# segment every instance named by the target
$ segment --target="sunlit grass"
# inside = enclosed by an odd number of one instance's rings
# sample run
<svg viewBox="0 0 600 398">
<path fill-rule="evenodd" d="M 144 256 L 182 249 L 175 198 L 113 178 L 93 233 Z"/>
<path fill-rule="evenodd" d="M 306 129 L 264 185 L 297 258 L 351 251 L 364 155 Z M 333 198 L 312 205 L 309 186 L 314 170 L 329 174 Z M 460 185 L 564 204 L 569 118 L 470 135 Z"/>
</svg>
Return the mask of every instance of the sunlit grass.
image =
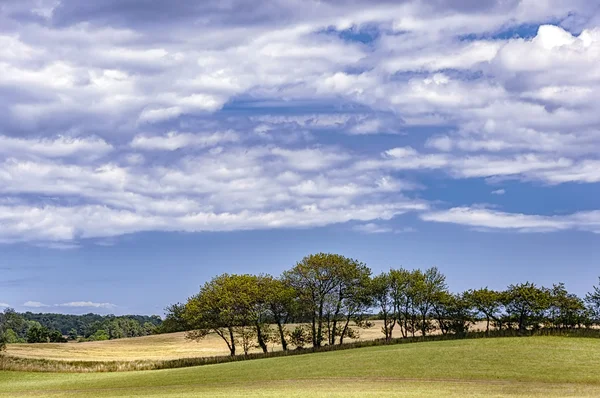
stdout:
<svg viewBox="0 0 600 398">
<path fill-rule="evenodd" d="M 157 396 L 177 397 L 200 396 L 361 396 L 394 395 L 421 397 L 446 396 L 450 397 L 467 396 L 600 396 L 600 339 L 548 337 L 530 337 L 447 341 L 405 345 L 375 347 L 291 357 L 276 358 L 181 369 L 120 373 L 74 374 L 0 372 L 0 396 Z"/>
</svg>

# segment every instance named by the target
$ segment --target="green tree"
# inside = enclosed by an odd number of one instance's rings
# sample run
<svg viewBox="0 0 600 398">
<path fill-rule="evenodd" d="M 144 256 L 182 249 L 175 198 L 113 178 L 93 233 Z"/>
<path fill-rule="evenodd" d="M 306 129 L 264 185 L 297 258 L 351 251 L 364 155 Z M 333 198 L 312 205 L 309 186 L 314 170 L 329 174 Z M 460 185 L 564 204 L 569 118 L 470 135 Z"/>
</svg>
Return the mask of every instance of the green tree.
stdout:
<svg viewBox="0 0 600 398">
<path fill-rule="evenodd" d="M 311 340 L 310 334 L 306 327 L 299 325 L 292 330 L 286 332 L 288 336 L 289 341 L 292 345 L 296 346 L 296 349 L 303 349 Z"/>
<path fill-rule="evenodd" d="M 280 342 L 284 351 L 288 350 L 288 345 L 286 335 L 285 326 L 289 321 L 298 311 L 298 304 L 296 291 L 282 280 L 271 277 L 265 277 L 263 280 L 263 287 L 265 294 L 265 300 L 271 314 L 273 320 L 277 326 Z"/>
<path fill-rule="evenodd" d="M 584 301 L 580 299 L 577 295 L 569 293 L 566 289 L 564 283 L 554 284 L 549 291 L 550 299 L 548 311 L 548 324 L 553 327 L 560 329 L 565 328 L 572 328 L 581 324 L 585 315 L 585 306 Z"/>
<path fill-rule="evenodd" d="M 73 328 L 69 330 L 68 337 L 71 340 L 77 340 L 78 336 L 78 334 L 77 329 Z"/>
<path fill-rule="evenodd" d="M 395 327 L 397 319 L 395 312 L 394 299 L 392 294 L 393 282 L 392 278 L 389 273 L 382 273 L 372 278 L 370 285 L 370 293 L 373 299 L 373 303 L 379 311 L 379 315 L 383 321 L 382 333 L 384 334 L 386 340 L 391 340 L 394 327 Z"/>
<path fill-rule="evenodd" d="M 329 330 L 329 344 L 335 343 L 336 336 L 340 336 L 340 341 L 343 341 L 344 334 L 347 333 L 349 321 L 357 312 L 360 302 L 356 296 L 362 293 L 370 275 L 370 271 L 364 264 L 337 254 L 319 253 L 305 257 L 290 270 L 284 273 L 284 277 L 288 284 L 297 291 L 311 321 L 311 330 L 313 347 L 320 347 L 323 342 L 324 325 Z M 338 328 L 339 322 L 345 322 L 343 327 Z"/>
<path fill-rule="evenodd" d="M 46 343 L 49 341 L 49 337 L 50 331 L 46 327 L 42 326 L 39 322 L 33 321 L 29 321 L 29 327 L 27 331 L 26 337 L 27 343 Z"/>
<path fill-rule="evenodd" d="M 186 333 L 187 338 L 195 340 L 199 340 L 205 337 L 211 333 L 217 334 L 226 343 L 232 357 L 236 354 L 236 335 L 235 328 L 241 326 L 243 322 L 239 309 L 237 297 L 237 277 L 227 274 L 223 274 L 214 278 L 202 286 L 198 294 L 190 298 L 186 304 L 183 316 L 187 324 L 193 329 Z"/>
<path fill-rule="evenodd" d="M 62 335 L 60 331 L 56 330 L 53 330 L 48 333 L 48 340 L 53 343 L 66 343 L 67 339 Z"/>
<path fill-rule="evenodd" d="M 447 286 L 445 281 L 445 277 L 436 267 L 432 267 L 423 272 L 419 270 L 413 271 L 413 278 L 411 279 L 414 304 L 420 315 L 419 323 L 422 336 L 426 336 L 427 332 L 434 328 L 429 320 L 430 312 L 433 308 L 435 303 L 444 292 L 447 292 Z"/>
<path fill-rule="evenodd" d="M 490 322 L 493 321 L 499 322 L 499 312 L 502 306 L 502 297 L 501 293 L 493 290 L 491 290 L 486 287 L 481 289 L 467 291 L 464 298 L 470 302 L 472 306 L 478 313 L 478 314 L 486 319 L 486 334 L 489 335 L 490 327 Z"/>
<path fill-rule="evenodd" d="M 442 334 L 446 334 L 450 333 L 464 335 L 468 332 L 469 328 L 474 322 L 474 316 L 471 303 L 467 298 L 467 294 L 452 294 L 446 291 L 440 291 L 433 303 L 433 310 Z"/>
<path fill-rule="evenodd" d="M 89 337 L 89 340 L 92 341 L 105 341 L 110 339 L 110 337 L 106 330 L 99 329 L 93 334 Z"/>
<path fill-rule="evenodd" d="M 25 339 L 19 337 L 15 331 L 11 329 L 6 329 L 4 333 L 5 339 L 6 337 L 6 344 L 24 343 Z"/>
<path fill-rule="evenodd" d="M 184 318 L 185 304 L 180 303 L 176 303 L 169 306 L 165 309 L 166 315 L 165 320 L 156 328 L 156 333 L 169 333 L 186 331 L 191 329 Z"/>
<path fill-rule="evenodd" d="M 586 294 L 585 301 L 592 316 L 593 320 L 596 324 L 600 324 L 600 276 L 599 279 L 599 286 L 593 286 L 593 291 Z"/>
<path fill-rule="evenodd" d="M 551 299 L 549 291 L 543 288 L 539 288 L 532 283 L 527 282 L 515 285 L 510 285 L 504 295 L 504 306 L 510 321 L 517 323 L 518 330 L 523 333 L 530 327 L 537 329 L 544 318 L 544 312 L 549 308 Z"/>
<path fill-rule="evenodd" d="M 416 311 L 414 307 L 413 273 L 402 268 L 397 270 L 391 269 L 389 273 L 391 286 L 391 297 L 393 301 L 394 313 L 403 338 L 407 338 L 410 333 L 414 336 L 416 329 Z"/>
</svg>

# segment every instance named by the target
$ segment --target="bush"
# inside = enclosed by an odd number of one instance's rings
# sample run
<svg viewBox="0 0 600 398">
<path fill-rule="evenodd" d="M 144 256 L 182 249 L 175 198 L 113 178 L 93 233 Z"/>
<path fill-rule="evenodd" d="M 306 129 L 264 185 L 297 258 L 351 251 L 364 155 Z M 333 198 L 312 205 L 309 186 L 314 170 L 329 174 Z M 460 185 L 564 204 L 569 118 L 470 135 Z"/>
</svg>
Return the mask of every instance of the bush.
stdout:
<svg viewBox="0 0 600 398">
<path fill-rule="evenodd" d="M 109 340 L 109 335 L 105 330 L 99 329 L 101 330 L 97 330 L 92 336 L 90 336 L 88 340 L 91 341 L 102 341 Z"/>
</svg>

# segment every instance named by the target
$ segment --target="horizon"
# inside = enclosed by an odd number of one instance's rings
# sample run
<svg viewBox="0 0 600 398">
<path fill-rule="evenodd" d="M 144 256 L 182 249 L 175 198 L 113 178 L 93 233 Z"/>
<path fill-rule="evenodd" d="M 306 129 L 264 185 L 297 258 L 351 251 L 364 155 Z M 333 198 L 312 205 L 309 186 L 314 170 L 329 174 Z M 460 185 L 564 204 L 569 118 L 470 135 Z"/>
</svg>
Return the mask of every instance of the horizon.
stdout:
<svg viewBox="0 0 600 398">
<path fill-rule="evenodd" d="M 600 278 L 600 61 L 600 8 L 586 1 L 502 1 L 440 0 L 431 5 L 418 1 L 279 1 L 248 6 L 237 0 L 224 5 L 217 1 L 166 3 L 136 0 L 83 3 L 73 0 L 7 0 L 0 9 L 0 311 L 10 306 L 19 312 L 72 314 L 163 315 L 165 306 L 186 300 L 211 278 L 222 273 L 279 274 L 313 252 L 337 253 L 362 261 L 377 274 L 392 268 L 440 268 L 453 292 L 486 286 L 497 291 L 526 280 L 542 287 L 564 281 L 568 290 L 583 298 Z"/>
</svg>

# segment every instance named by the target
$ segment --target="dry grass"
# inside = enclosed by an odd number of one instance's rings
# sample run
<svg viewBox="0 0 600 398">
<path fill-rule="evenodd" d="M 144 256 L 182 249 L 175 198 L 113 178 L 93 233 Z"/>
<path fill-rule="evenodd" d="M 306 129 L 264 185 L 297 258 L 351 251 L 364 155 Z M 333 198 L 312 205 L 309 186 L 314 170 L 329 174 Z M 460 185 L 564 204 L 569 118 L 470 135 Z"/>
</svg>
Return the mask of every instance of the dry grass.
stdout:
<svg viewBox="0 0 600 398">
<path fill-rule="evenodd" d="M 211 335 L 198 342 L 185 339 L 185 333 L 175 333 L 106 341 L 62 344 L 58 343 L 38 344 L 12 344 L 8 346 L 7 354 L 14 357 L 51 360 L 112 361 L 154 360 L 166 360 L 184 358 L 211 357 L 229 354 L 226 344 L 217 335 Z M 384 336 L 381 332 L 382 321 L 373 321 L 374 325 L 367 329 L 360 329 L 360 340 L 371 340 L 380 339 Z M 282 350 L 279 344 L 270 344 L 270 351 Z M 396 331 L 395 337 L 399 337 L 400 332 Z M 255 349 L 250 352 L 258 352 L 261 350 Z M 289 325 L 292 329 L 295 325 Z M 350 342 L 354 340 L 346 340 Z"/>
</svg>

